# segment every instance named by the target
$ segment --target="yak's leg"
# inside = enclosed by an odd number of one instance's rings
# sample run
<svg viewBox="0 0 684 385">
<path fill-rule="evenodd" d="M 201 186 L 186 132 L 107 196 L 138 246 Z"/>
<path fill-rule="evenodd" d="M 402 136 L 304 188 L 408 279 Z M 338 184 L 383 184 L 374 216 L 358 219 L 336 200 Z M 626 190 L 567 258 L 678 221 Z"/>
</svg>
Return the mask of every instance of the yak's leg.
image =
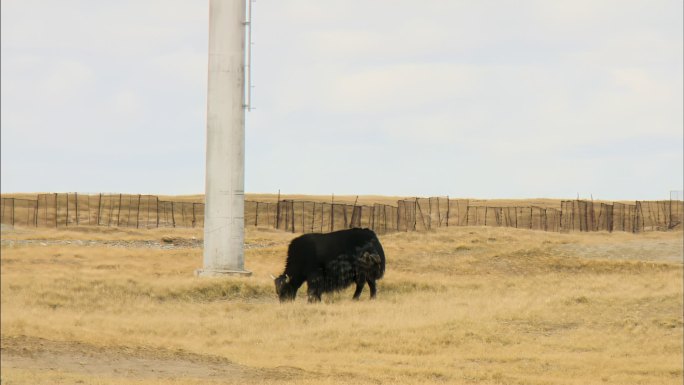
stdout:
<svg viewBox="0 0 684 385">
<path fill-rule="evenodd" d="M 369 286 L 370 290 L 370 297 L 371 299 L 375 299 L 377 291 L 377 289 L 375 280 L 370 280 L 370 278 L 367 282 Z"/>
<path fill-rule="evenodd" d="M 364 286 L 365 282 L 365 277 L 361 275 L 356 280 L 356 289 L 354 293 L 353 298 L 354 300 L 358 300 L 360 296 Z"/>
<path fill-rule="evenodd" d="M 307 281 L 307 294 L 309 303 L 320 302 L 323 289 L 323 280 L 321 276 L 317 275 L 312 275 Z"/>
<path fill-rule="evenodd" d="M 308 298 L 308 302 L 311 303 L 320 302 L 321 300 L 321 293 L 319 289 L 315 287 L 310 286 L 307 291 Z"/>
<path fill-rule="evenodd" d="M 303 285 L 304 281 L 302 280 L 297 280 L 293 279 L 291 283 L 292 291 L 293 289 L 292 296 L 291 300 L 295 300 L 297 292 L 298 292 L 299 288 Z"/>
</svg>

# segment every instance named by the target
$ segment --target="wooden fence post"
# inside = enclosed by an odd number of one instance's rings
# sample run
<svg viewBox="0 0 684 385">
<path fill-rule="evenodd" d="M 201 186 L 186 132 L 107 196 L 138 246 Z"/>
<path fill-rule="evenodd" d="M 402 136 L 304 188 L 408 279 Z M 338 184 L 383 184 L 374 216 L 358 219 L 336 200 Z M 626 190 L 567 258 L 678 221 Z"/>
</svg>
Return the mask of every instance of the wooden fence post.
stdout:
<svg viewBox="0 0 684 385">
<path fill-rule="evenodd" d="M 333 232 L 334 230 L 334 207 L 335 207 L 334 203 L 331 203 L 330 223 L 330 232 Z M 334 200 L 334 196 L 333 194 L 333 198 Z"/>
<path fill-rule="evenodd" d="M 270 208 L 271 204 L 267 202 L 265 202 L 266 208 L 266 226 L 270 226 Z"/>
<path fill-rule="evenodd" d="M 571 231 L 575 231 L 575 216 L 576 218 L 575 211 L 575 201 L 569 201 L 572 203 L 571 210 Z M 579 206 L 577 205 L 578 210 L 577 210 L 579 213 Z"/>
<path fill-rule="evenodd" d="M 280 211 L 279 216 L 280 218 L 278 222 L 278 227 L 276 228 L 280 229 L 280 224 L 282 221 L 283 225 L 283 228 L 281 228 L 285 231 L 289 231 L 289 212 L 287 204 L 287 200 L 282 200 L 280 203 Z"/>
<path fill-rule="evenodd" d="M 107 226 L 109 227 L 111 226 L 111 222 L 113 215 L 113 201 L 111 193 L 109 196 L 109 210 L 108 221 Z"/>
<path fill-rule="evenodd" d="M 461 219 L 460 210 L 460 206 L 461 206 L 458 201 L 458 200 L 455 201 L 456 205 L 456 226 L 462 226 Z M 468 200 L 466 200 L 466 205 L 468 204 Z"/>
<path fill-rule="evenodd" d="M 530 221 L 529 219 L 530 224 L 529 228 L 532 229 L 533 215 L 533 209 L 534 208 L 530 207 Z"/>
<path fill-rule="evenodd" d="M 431 218 L 428 217 L 428 222 L 425 221 L 425 217 L 420 206 L 419 202 L 417 196 L 415 206 L 417 210 L 415 213 L 416 221 L 413 223 L 417 223 L 417 217 L 419 212 L 421 217 L 421 222 L 426 230 L 430 230 L 431 228 Z M 428 197 L 428 209 L 431 210 L 429 209 L 430 205 L 430 201 Z M 416 225 L 414 224 L 414 231 L 416 231 Z"/>
<path fill-rule="evenodd" d="M 174 228 L 176 227 L 175 216 L 175 208 L 174 203 L 175 202 L 171 201 L 171 208 L 172 224 Z"/>
<path fill-rule="evenodd" d="M 399 203 L 401 202 L 404 208 L 404 214 L 405 218 L 403 219 L 406 219 L 406 209 L 405 202 L 401 201 L 397 201 L 398 205 L 396 215 L 396 227 L 399 232 L 401 221 L 401 216 L 399 208 L 400 207 Z M 406 231 L 408 231 L 408 226 L 406 226 Z"/>
<path fill-rule="evenodd" d="M 610 215 L 607 217 L 608 221 L 608 231 L 612 233 L 613 231 L 614 223 L 613 225 L 614 219 L 614 205 L 611 205 L 610 208 Z"/>
<path fill-rule="evenodd" d="M 47 227 L 49 226 L 47 217 L 48 209 L 48 205 L 47 194 L 44 194 L 43 196 L 45 201 L 44 210 L 45 214 L 44 218 L 45 226 Z"/>
<path fill-rule="evenodd" d="M 257 227 L 258 223 L 259 206 L 259 202 L 257 200 L 256 203 L 255 219 L 255 223 L 254 226 Z M 194 213 L 194 208 L 193 210 L 193 215 Z"/>
<path fill-rule="evenodd" d="M 122 195 L 120 192 L 119 197 L 119 203 L 117 213 L 117 221 L 116 226 L 119 227 L 120 223 L 120 218 L 122 202 Z"/>
<path fill-rule="evenodd" d="M 128 211 L 126 223 L 126 227 L 129 227 L 130 222 L 132 205 L 131 202 L 131 195 L 129 195 L 128 206 Z"/>
<path fill-rule="evenodd" d="M 149 218 L 150 212 L 150 204 L 151 204 L 150 200 L 151 196 L 147 195 L 147 214 L 145 227 L 148 228 L 150 224 Z"/>
<path fill-rule="evenodd" d="M 137 210 L 135 211 L 137 212 L 136 219 L 136 228 L 139 228 L 139 224 L 140 208 L 141 194 L 138 194 Z"/>
<path fill-rule="evenodd" d="M 276 209 L 275 228 L 277 229 L 279 228 L 280 220 L 281 205 L 280 202 L 280 189 L 278 192 L 277 204 Z"/>
<path fill-rule="evenodd" d="M 101 209 L 102 193 L 99 194 L 98 205 L 98 209 L 97 213 L 96 222 L 97 225 L 101 225 L 100 221 L 101 215 Z"/>
<path fill-rule="evenodd" d="M 91 213 L 90 206 L 91 208 L 90 202 L 91 196 L 89 193 L 87 196 L 88 209 L 87 207 L 88 217 L 88 225 L 91 225 Z"/>
<path fill-rule="evenodd" d="M 351 227 L 348 225 L 347 210 L 346 212 L 347 206 L 348 205 L 344 204 L 342 206 L 344 217 L 344 227 L 345 229 Z"/>
<path fill-rule="evenodd" d="M 109 212 L 107 224 L 107 227 L 110 227 L 113 216 L 113 199 L 112 194 L 109 194 Z"/>
<path fill-rule="evenodd" d="M 387 232 L 387 206 L 383 204 L 383 226 L 384 232 Z"/>
<path fill-rule="evenodd" d="M 185 207 L 185 203 L 183 202 L 179 202 L 179 203 L 181 206 L 181 219 L 182 227 L 185 227 L 185 213 L 184 215 Z"/>
<path fill-rule="evenodd" d="M 75 192 L 75 207 L 76 217 L 76 221 L 77 227 L 80 223 L 79 222 L 79 217 L 78 200 L 78 194 L 79 193 Z"/>
<path fill-rule="evenodd" d="M 112 225 L 112 218 L 114 218 L 114 196 L 111 194 L 109 194 L 109 217 L 107 217 L 107 227 L 111 227 Z"/>
</svg>

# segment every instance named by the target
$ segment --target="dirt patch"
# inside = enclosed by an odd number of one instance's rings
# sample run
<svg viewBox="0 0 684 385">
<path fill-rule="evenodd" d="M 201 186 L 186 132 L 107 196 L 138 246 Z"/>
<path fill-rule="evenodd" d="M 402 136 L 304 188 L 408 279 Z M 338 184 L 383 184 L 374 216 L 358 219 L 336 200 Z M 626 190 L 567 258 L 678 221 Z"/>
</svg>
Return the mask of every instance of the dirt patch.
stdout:
<svg viewBox="0 0 684 385">
<path fill-rule="evenodd" d="M 204 380 L 229 379 L 235 383 L 246 382 L 257 382 L 261 380 L 278 380 L 291 381 L 313 375 L 298 368 L 253 368 L 237 364 L 223 357 L 208 355 L 201 355 L 189 352 L 147 348 L 107 347 L 99 347 L 77 342 L 54 341 L 26 336 L 10 337 L 3 336 L 1 350 L 1 365 L 3 369 L 17 369 L 45 371 L 58 371 L 97 377 L 102 376 L 115 378 L 158 379 L 183 379 Z"/>
</svg>

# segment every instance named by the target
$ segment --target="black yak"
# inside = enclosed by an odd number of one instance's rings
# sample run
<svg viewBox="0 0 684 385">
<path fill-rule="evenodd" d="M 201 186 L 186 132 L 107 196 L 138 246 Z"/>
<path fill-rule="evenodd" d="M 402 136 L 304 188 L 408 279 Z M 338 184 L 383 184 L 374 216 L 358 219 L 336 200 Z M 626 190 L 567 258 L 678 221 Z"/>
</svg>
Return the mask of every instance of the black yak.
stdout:
<svg viewBox="0 0 684 385">
<path fill-rule="evenodd" d="M 356 289 L 352 298 L 357 300 L 360 296 L 366 282 L 369 286 L 371 299 L 375 298 L 377 290 L 375 282 L 383 276 L 385 268 L 385 255 L 379 240 L 374 232 L 368 229 L 353 228 L 325 234 L 314 233 L 302 235 L 292 240 L 288 248 L 288 253 L 284 272 L 278 278 L 274 277 L 276 292 L 281 302 L 295 299 L 297 291 L 303 283 L 307 282 L 308 302 L 317 302 L 321 300 L 321 294 L 344 289 L 356 282 Z"/>
</svg>

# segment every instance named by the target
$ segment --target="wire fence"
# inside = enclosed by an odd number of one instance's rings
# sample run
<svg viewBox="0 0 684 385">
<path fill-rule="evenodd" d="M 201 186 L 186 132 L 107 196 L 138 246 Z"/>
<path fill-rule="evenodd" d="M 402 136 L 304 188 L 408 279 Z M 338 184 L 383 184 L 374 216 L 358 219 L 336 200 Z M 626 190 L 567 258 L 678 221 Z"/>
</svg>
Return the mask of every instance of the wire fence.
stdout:
<svg viewBox="0 0 684 385">
<path fill-rule="evenodd" d="M 365 205 L 355 205 L 340 203 L 333 203 L 306 201 L 283 200 L 276 203 L 266 204 L 266 215 L 272 214 L 266 221 L 267 226 L 290 232 L 328 232 L 355 227 L 363 227 L 370 228 L 379 233 L 397 232 L 397 207 L 383 204 Z M 247 202 L 245 211 L 246 215 L 246 225 L 260 226 L 262 222 L 257 217 L 259 210 L 255 209 L 254 221 L 252 219 L 250 206 L 259 205 L 264 205 L 264 203 L 252 202 Z M 262 208 L 262 219 L 264 213 Z"/>
<path fill-rule="evenodd" d="M 684 212 L 684 204 L 681 200 L 637 201 L 633 204 L 617 203 L 604 203 L 582 200 L 560 201 L 560 209 L 545 207 L 494 207 L 480 204 L 474 205 L 469 200 L 433 197 L 399 200 L 396 206 L 382 204 L 364 205 L 293 200 L 281 200 L 274 202 L 245 201 L 245 226 L 267 227 L 295 233 L 326 232 L 355 227 L 367 227 L 379 233 L 422 231 L 451 226 L 485 226 L 508 227 L 555 232 L 623 231 L 628 232 L 661 231 L 681 229 Z M 0 222 L 4 225 L 24 227 L 45 227 L 96 226 L 146 228 L 175 227 L 192 228 L 204 226 L 204 203 L 159 200 L 155 195 L 55 193 L 39 195 L 34 199 L 2 197 L 0 211 Z"/>
<path fill-rule="evenodd" d="M 3 224 L 39 227 L 100 226 L 147 228 L 166 227 L 194 227 L 203 226 L 204 204 L 200 203 L 163 201 L 154 195 L 104 194 L 93 195 L 73 193 L 56 194 L 39 194 L 36 200 L 9 198 L 2 198 L 2 206 L 0 210 Z"/>
</svg>

